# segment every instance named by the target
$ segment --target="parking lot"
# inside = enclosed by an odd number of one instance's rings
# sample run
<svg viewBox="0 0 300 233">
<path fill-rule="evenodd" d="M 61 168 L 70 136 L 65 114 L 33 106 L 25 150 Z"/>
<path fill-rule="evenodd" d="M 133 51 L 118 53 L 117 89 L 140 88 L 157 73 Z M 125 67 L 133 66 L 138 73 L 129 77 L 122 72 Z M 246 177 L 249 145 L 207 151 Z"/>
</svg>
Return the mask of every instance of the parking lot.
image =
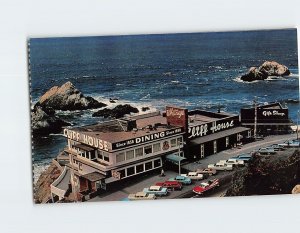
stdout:
<svg viewBox="0 0 300 233">
<path fill-rule="evenodd" d="M 287 140 L 296 138 L 296 134 L 291 134 L 287 135 L 268 136 L 263 140 L 249 143 L 239 147 L 220 152 L 202 159 L 199 161 L 186 164 L 181 167 L 190 171 L 194 171 L 199 168 L 206 168 L 208 164 L 217 162 L 220 160 L 226 160 L 236 155 L 243 153 L 247 153 L 269 145 L 274 144 L 281 143 Z M 117 191 L 110 192 L 104 193 L 88 201 L 115 201 L 119 200 L 126 199 L 130 193 L 136 193 L 158 182 L 162 182 L 174 176 L 178 175 L 178 173 L 174 171 L 165 171 L 165 177 L 158 176 L 158 172 L 154 174 L 149 174 L 148 176 L 142 177 L 135 182 Z M 195 197 L 192 191 L 193 187 L 206 180 L 198 180 L 200 181 L 195 181 L 190 185 L 184 185 L 182 190 L 178 191 L 174 191 L 170 192 L 168 196 L 163 197 L 159 197 L 159 199 L 187 198 L 191 197 Z M 215 178 L 219 178 L 221 186 L 214 192 L 209 194 L 209 196 L 222 196 L 226 190 L 226 184 L 228 184 L 234 171 L 229 172 L 225 172 L 221 171 L 215 176 L 213 176 L 209 179 Z"/>
</svg>

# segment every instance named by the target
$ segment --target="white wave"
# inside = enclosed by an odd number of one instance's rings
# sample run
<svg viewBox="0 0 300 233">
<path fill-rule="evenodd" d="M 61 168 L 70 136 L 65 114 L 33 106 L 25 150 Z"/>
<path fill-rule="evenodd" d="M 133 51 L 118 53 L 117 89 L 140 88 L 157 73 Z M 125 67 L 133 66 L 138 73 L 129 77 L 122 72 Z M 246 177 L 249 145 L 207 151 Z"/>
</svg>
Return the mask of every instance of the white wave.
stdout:
<svg viewBox="0 0 300 233">
<path fill-rule="evenodd" d="M 49 136 L 65 136 L 63 134 L 59 133 L 50 133 Z"/>
<path fill-rule="evenodd" d="M 233 81 L 241 83 L 251 84 L 252 83 L 256 83 L 262 80 L 255 80 L 250 82 L 241 80 L 241 77 L 237 77 L 233 79 Z"/>
<path fill-rule="evenodd" d="M 171 83 L 179 83 L 179 81 L 177 80 L 172 80 Z"/>
<path fill-rule="evenodd" d="M 42 172 L 43 172 L 49 167 L 51 162 L 49 161 L 44 161 L 43 163 L 39 163 L 33 164 L 33 184 L 35 185 L 39 178 Z"/>
</svg>

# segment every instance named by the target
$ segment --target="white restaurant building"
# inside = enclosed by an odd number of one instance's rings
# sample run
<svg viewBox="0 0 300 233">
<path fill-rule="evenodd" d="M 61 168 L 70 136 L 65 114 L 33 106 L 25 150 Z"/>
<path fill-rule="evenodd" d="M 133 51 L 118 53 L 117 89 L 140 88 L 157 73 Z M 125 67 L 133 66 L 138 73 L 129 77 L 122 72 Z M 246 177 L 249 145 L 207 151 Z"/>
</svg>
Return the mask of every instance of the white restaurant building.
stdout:
<svg viewBox="0 0 300 233">
<path fill-rule="evenodd" d="M 168 125 L 166 117 L 162 116 L 158 111 L 153 113 L 108 121 L 102 123 L 68 129 L 64 129 L 64 135 L 68 140 L 68 145 L 64 152 L 69 155 L 69 164 L 67 164 L 71 173 L 71 179 L 72 191 L 76 193 L 88 193 L 95 192 L 100 189 L 106 189 L 106 185 L 125 178 L 130 177 L 156 169 L 162 168 L 163 159 L 168 155 L 183 156 L 183 136 L 185 132 L 183 127 Z"/>
</svg>

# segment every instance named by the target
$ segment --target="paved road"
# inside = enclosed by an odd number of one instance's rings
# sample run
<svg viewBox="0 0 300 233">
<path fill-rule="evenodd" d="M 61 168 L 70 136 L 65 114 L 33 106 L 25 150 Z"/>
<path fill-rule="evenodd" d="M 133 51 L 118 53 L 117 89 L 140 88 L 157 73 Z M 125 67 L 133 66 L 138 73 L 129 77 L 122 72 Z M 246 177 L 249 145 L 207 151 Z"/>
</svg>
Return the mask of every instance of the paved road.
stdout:
<svg viewBox="0 0 300 233">
<path fill-rule="evenodd" d="M 206 168 L 208 164 L 217 162 L 222 159 L 227 159 L 237 154 L 250 152 L 256 149 L 269 145 L 283 142 L 289 139 L 295 139 L 297 135 L 293 134 L 285 135 L 271 136 L 267 137 L 263 140 L 249 143 L 241 147 L 227 150 L 207 157 L 202 159 L 197 163 L 190 163 L 182 166 L 187 170 L 194 171 L 198 168 Z M 114 192 L 108 192 L 94 198 L 88 201 L 113 201 L 120 200 L 127 197 L 131 193 L 135 193 L 143 190 L 143 188 L 151 186 L 157 182 L 161 182 L 178 175 L 175 171 L 165 171 L 165 177 L 161 177 L 157 175 L 153 174 L 146 177 L 142 178 L 135 183 L 131 184 L 124 188 Z M 222 196 L 224 193 L 234 171 L 230 172 L 220 172 L 215 176 L 210 177 L 210 179 L 215 178 L 220 178 L 221 186 L 213 192 L 206 196 Z M 193 185 L 184 186 L 181 191 L 172 191 L 168 196 L 159 198 L 160 199 L 186 198 L 195 197 L 192 191 L 192 188 L 205 180 L 197 181 L 192 184 Z"/>
</svg>

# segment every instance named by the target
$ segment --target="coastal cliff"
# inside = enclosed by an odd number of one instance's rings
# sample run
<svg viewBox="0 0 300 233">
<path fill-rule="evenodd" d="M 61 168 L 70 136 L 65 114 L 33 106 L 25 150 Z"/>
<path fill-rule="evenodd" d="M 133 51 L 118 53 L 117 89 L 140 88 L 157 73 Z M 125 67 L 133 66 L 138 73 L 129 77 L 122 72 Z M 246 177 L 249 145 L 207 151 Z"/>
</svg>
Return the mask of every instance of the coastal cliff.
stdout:
<svg viewBox="0 0 300 233">
<path fill-rule="evenodd" d="M 46 203 L 51 197 L 51 190 L 50 185 L 58 178 L 61 173 L 60 169 L 53 163 L 51 163 L 49 167 L 43 172 L 41 174 L 37 182 L 34 186 L 34 202 L 38 204 L 39 203 Z"/>
<path fill-rule="evenodd" d="M 300 154 L 299 150 L 294 150 L 290 149 L 285 153 L 278 156 L 274 155 L 266 156 L 260 156 L 255 153 L 253 161 L 248 164 L 250 165 L 239 170 L 233 175 L 231 187 L 227 191 L 226 196 L 237 196 L 260 195 L 285 194 L 290 194 L 297 183 L 300 179 Z"/>
</svg>

